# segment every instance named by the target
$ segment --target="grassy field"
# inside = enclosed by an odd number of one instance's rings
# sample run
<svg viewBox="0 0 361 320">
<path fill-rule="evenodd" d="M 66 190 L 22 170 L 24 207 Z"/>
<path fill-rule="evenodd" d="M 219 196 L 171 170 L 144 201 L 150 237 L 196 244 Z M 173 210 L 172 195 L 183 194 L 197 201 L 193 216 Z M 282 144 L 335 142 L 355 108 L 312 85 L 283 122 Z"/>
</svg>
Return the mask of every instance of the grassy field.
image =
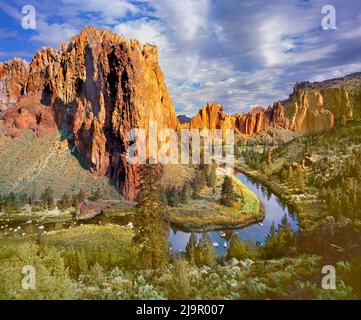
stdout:
<svg viewBox="0 0 361 320">
<path fill-rule="evenodd" d="M 61 252 L 67 263 L 71 268 L 71 274 L 75 275 L 83 273 L 90 267 L 96 264 L 100 265 L 105 270 L 110 270 L 117 266 L 127 269 L 135 267 L 138 252 L 138 248 L 133 245 L 132 240 L 134 235 L 132 229 L 127 227 L 111 224 L 101 226 L 95 225 L 84 225 L 76 228 L 50 232 L 39 237 L 37 240 L 40 245 L 48 247 L 54 247 Z"/>
<path fill-rule="evenodd" d="M 232 176 L 233 183 L 235 192 L 237 196 L 237 200 L 232 207 L 227 207 L 220 204 L 219 201 L 224 174 L 222 171 L 218 170 L 218 174 L 215 194 L 213 194 L 212 189 L 205 187 L 202 191 L 199 199 L 195 199 L 189 198 L 188 202 L 179 204 L 179 206 L 174 208 L 168 208 L 164 214 L 167 220 L 181 229 L 199 231 L 212 230 L 226 228 L 234 228 L 248 225 L 264 219 L 264 215 L 261 203 L 254 193 L 252 192 L 236 178 Z"/>
</svg>

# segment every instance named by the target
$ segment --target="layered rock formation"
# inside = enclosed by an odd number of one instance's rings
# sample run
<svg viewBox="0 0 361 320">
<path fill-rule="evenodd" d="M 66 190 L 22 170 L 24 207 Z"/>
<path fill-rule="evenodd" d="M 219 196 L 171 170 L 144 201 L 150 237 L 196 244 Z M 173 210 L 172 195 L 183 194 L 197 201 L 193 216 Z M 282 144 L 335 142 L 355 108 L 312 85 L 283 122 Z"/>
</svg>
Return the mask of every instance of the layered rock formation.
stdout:
<svg viewBox="0 0 361 320">
<path fill-rule="evenodd" d="M 40 93 L 33 93 L 20 97 L 17 103 L 11 106 L 4 114 L 2 118 L 3 123 L 2 127 L 6 129 L 6 136 L 13 138 L 19 138 L 23 133 L 25 129 L 29 129 L 35 132 L 36 136 L 42 136 L 57 128 L 54 118 L 54 115 L 51 108 L 45 107 L 40 103 L 41 97 Z"/>
<path fill-rule="evenodd" d="M 330 111 L 325 109 L 325 106 L 323 97 L 319 92 L 307 91 L 297 91 L 291 99 L 289 103 L 289 111 L 291 124 L 290 127 L 293 131 L 303 134 L 320 132 L 334 128 L 334 114 Z"/>
<path fill-rule="evenodd" d="M 361 120 L 361 73 L 357 73 L 345 77 L 316 83 L 304 83 L 296 84 L 293 92 L 287 100 L 283 101 L 278 101 L 268 108 L 258 107 L 247 113 L 236 114 L 232 115 L 225 114 L 224 108 L 216 103 L 205 105 L 192 120 L 190 124 L 190 128 L 227 129 L 234 129 L 236 133 L 248 135 L 257 134 L 269 128 L 280 128 L 293 131 L 298 134 L 303 134 L 316 133 L 331 129 L 335 126 L 343 125 L 350 120 Z"/>
<path fill-rule="evenodd" d="M 332 128 L 334 126 L 344 125 L 348 120 L 361 120 L 361 73 L 355 73 L 345 77 L 313 83 L 306 82 L 295 85 L 294 89 L 288 100 L 284 101 L 287 106 L 287 115 L 291 121 L 291 128 L 296 131 L 303 133 L 318 132 Z"/>
<path fill-rule="evenodd" d="M 20 96 L 25 93 L 25 87 L 28 77 L 28 63 L 21 59 L 16 58 L 6 62 L 0 63 L 0 112 L 7 109 L 8 107 L 17 102 Z"/>
<path fill-rule="evenodd" d="M 266 129 L 271 126 L 287 128 L 289 127 L 289 122 L 285 115 L 285 107 L 279 102 L 275 103 L 274 108 L 266 108 L 258 107 L 247 113 L 229 115 L 224 112 L 224 107 L 219 105 L 216 101 L 212 104 L 209 103 L 204 106 L 192 120 L 190 124 L 190 129 L 220 129 L 224 130 L 229 129 L 234 129 L 236 133 L 248 135 L 256 134 Z"/>
<path fill-rule="evenodd" d="M 211 129 L 209 130 L 219 129 L 226 130 L 234 127 L 234 122 L 231 115 L 226 115 L 224 111 L 224 107 L 219 105 L 216 101 L 213 104 L 207 103 L 198 113 L 191 121 L 189 125 L 190 129 Z"/>
<path fill-rule="evenodd" d="M 123 194 L 129 199 L 135 198 L 140 180 L 137 166 L 129 164 L 126 158 L 126 151 L 129 145 L 127 135 L 130 129 L 137 128 L 148 130 L 149 121 L 156 121 L 159 129 L 166 128 L 177 129 L 179 125 L 172 102 L 164 82 L 164 78 L 158 62 L 157 47 L 150 45 L 141 46 L 137 40 L 127 41 L 124 37 L 88 26 L 78 36 L 74 37 L 67 43 L 62 44 L 60 50 L 45 48 L 36 53 L 29 67 L 29 72 L 24 86 L 24 78 L 21 83 L 11 78 L 16 84 L 16 88 L 24 87 L 20 92 L 25 95 L 20 98 L 19 102 L 8 109 L 3 117 L 6 128 L 11 136 L 18 135 L 20 130 L 27 128 L 36 131 L 39 135 L 47 131 L 43 128 L 51 127 L 53 122 L 75 147 L 83 162 L 94 174 L 111 178 Z"/>
</svg>

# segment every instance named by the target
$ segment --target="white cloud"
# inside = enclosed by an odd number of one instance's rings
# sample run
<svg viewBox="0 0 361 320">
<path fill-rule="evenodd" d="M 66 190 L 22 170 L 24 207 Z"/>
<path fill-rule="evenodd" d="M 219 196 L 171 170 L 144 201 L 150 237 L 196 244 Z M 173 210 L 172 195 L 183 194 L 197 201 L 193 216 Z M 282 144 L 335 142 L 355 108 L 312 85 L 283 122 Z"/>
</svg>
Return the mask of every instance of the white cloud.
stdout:
<svg viewBox="0 0 361 320">
<path fill-rule="evenodd" d="M 129 13 L 137 13 L 141 10 L 130 1 L 126 0 L 108 0 L 104 1 L 100 0 L 62 0 L 64 5 L 70 5 L 76 12 L 80 12 L 95 13 L 100 14 L 102 18 L 104 23 L 108 23 L 112 24 L 117 22 L 120 19 L 125 17 Z"/>
<path fill-rule="evenodd" d="M 152 0 L 150 1 L 156 9 L 156 15 L 171 27 L 177 38 L 181 40 L 187 41 L 194 40 L 202 32 L 207 32 L 208 20 L 208 16 L 210 0 L 199 0 L 195 1 L 191 0 L 174 1 L 164 0 Z"/>
<path fill-rule="evenodd" d="M 312 82 L 319 82 L 330 79 L 337 78 L 353 73 L 357 71 L 361 71 L 361 63 L 356 63 L 354 64 L 348 64 L 325 69 L 320 71 L 321 74 L 313 77 L 309 80 Z"/>
<path fill-rule="evenodd" d="M 53 45 L 57 45 L 61 42 L 67 41 L 72 37 L 78 33 L 78 29 L 73 27 L 68 24 L 59 24 L 57 23 L 49 24 L 43 21 L 37 21 L 37 27 L 38 33 L 34 37 L 33 35 L 32 40 L 38 41 L 49 44 Z"/>
<path fill-rule="evenodd" d="M 130 21 L 116 25 L 113 29 L 113 31 L 119 34 L 123 34 L 126 38 L 131 39 L 135 39 L 139 40 L 142 44 L 149 43 L 157 45 L 159 49 L 163 51 L 167 50 L 169 45 L 167 37 L 165 35 L 165 28 L 163 24 L 155 20 L 151 20 L 147 18 L 141 18 L 141 19 Z"/>
<path fill-rule="evenodd" d="M 233 112 L 241 112 L 256 104 L 268 105 L 277 99 L 287 97 L 294 82 L 315 79 L 357 71 L 359 67 L 360 47 L 357 40 L 361 37 L 360 20 L 361 3 L 350 0 L 334 0 L 337 11 L 337 32 L 322 32 L 321 27 L 322 16 L 320 3 L 299 0 L 281 1 L 270 4 L 264 1 L 164 0 L 54 0 L 59 4 L 47 12 L 45 0 L 40 0 L 37 9 L 39 9 L 38 34 L 31 39 L 54 45 L 67 40 L 87 24 L 108 28 L 129 38 L 136 38 L 143 43 L 153 43 L 159 47 L 160 62 L 170 92 L 179 112 L 190 114 L 196 113 L 201 106 L 208 101 L 217 100 Z M 9 11 L 7 6 L 0 0 L 0 5 Z M 52 16 L 60 18 L 55 23 Z"/>
</svg>

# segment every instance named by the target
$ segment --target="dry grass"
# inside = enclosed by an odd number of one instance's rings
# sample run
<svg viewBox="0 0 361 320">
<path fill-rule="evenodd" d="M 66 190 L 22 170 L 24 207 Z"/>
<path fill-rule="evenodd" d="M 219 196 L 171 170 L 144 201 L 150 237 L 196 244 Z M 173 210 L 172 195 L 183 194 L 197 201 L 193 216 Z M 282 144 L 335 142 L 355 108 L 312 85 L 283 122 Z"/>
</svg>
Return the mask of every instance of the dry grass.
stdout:
<svg viewBox="0 0 361 320">
<path fill-rule="evenodd" d="M 61 247 L 72 248 L 91 249 L 99 247 L 109 246 L 114 248 L 131 245 L 133 234 L 132 229 L 117 225 L 110 224 L 102 226 L 92 225 L 84 225 L 76 228 L 57 231 L 46 234 L 41 237 L 41 242 L 48 245 L 63 246 Z"/>
<path fill-rule="evenodd" d="M 54 130 L 45 136 L 36 138 L 32 132 L 27 132 L 22 138 L 16 139 L 10 139 L 0 135 L 0 160 L 1 164 L 0 175 L 0 193 L 5 194 L 11 191 L 16 192 L 26 192 L 31 195 L 34 192 L 38 195 L 42 193 L 46 187 L 50 186 L 53 188 L 55 197 L 59 199 L 64 192 L 71 194 L 77 193 L 81 187 L 89 192 L 98 188 L 111 199 L 119 199 L 120 196 L 116 189 L 109 183 L 109 179 L 105 177 L 95 177 L 86 169 L 82 168 L 76 157 L 71 154 L 66 141 L 61 142 L 58 131 Z"/>
</svg>

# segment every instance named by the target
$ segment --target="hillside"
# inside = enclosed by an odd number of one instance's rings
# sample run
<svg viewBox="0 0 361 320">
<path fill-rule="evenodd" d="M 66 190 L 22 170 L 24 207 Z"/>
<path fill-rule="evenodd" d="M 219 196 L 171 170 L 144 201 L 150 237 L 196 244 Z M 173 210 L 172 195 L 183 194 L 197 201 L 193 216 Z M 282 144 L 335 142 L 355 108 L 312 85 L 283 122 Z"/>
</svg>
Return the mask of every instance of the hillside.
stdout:
<svg viewBox="0 0 361 320">
<path fill-rule="evenodd" d="M 75 149 L 84 166 L 95 176 L 108 177 L 120 192 L 129 200 L 133 200 L 137 195 L 141 181 L 139 174 L 139 165 L 132 165 L 127 160 L 127 151 L 129 144 L 127 134 L 132 128 L 141 128 L 147 131 L 150 121 L 156 121 L 159 128 L 178 128 L 179 123 L 159 65 L 157 48 L 152 45 L 142 45 L 136 40 L 128 41 L 123 37 L 109 31 L 86 26 L 79 35 L 60 45 L 60 50 L 48 47 L 37 51 L 29 65 L 24 61 L 16 59 L 0 64 L 0 103 L 1 115 L 0 131 L 11 138 L 20 138 L 26 129 L 34 131 L 38 137 L 45 135 L 53 129 L 57 129 Z"/>
<path fill-rule="evenodd" d="M 113 185 L 111 185 L 106 177 L 97 177 L 91 174 L 87 169 L 83 168 L 76 157 L 72 153 L 66 140 L 61 141 L 60 136 L 56 129 L 44 136 L 40 137 L 36 137 L 32 131 L 26 131 L 21 139 L 9 139 L 3 136 L 0 137 L 0 160 L 1 164 L 0 177 L 0 189 L 2 194 L 6 194 L 10 192 L 19 193 L 26 192 L 30 197 L 33 193 L 38 196 L 49 186 L 54 190 L 54 197 L 58 199 L 66 192 L 69 194 L 77 194 L 81 188 L 89 194 L 94 191 L 100 188 L 104 197 L 112 199 L 120 199 L 120 194 Z"/>
</svg>

